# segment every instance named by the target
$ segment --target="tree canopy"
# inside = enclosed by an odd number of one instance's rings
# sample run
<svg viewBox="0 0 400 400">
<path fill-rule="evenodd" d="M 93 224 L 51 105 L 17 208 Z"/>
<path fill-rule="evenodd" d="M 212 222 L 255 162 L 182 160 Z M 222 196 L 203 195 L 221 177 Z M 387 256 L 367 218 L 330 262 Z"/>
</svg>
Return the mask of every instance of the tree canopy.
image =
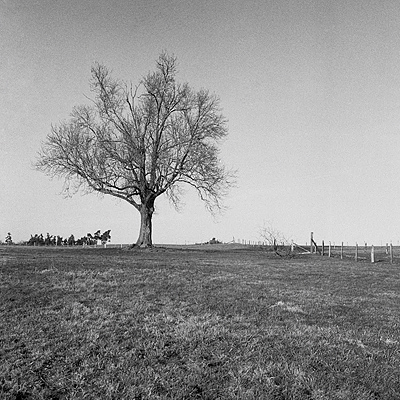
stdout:
<svg viewBox="0 0 400 400">
<path fill-rule="evenodd" d="M 176 82 L 177 58 L 164 52 L 158 58 L 155 72 L 148 73 L 135 87 L 112 77 L 111 72 L 103 65 L 97 63 L 92 66 L 90 88 L 93 95 L 92 104 L 74 107 L 69 120 L 53 126 L 41 148 L 35 166 L 50 176 L 62 176 L 65 180 L 64 190 L 70 193 L 82 189 L 86 192 L 97 192 L 114 196 L 127 201 L 141 213 L 141 227 L 136 246 L 152 246 L 152 217 L 156 198 L 165 193 L 174 205 L 178 206 L 182 193 L 182 185 L 187 184 L 195 189 L 210 211 L 221 210 L 221 201 L 234 182 L 234 172 L 228 171 L 220 161 L 218 144 L 227 134 L 226 120 L 221 112 L 218 97 L 204 89 L 196 91 L 187 84 Z"/>
</svg>

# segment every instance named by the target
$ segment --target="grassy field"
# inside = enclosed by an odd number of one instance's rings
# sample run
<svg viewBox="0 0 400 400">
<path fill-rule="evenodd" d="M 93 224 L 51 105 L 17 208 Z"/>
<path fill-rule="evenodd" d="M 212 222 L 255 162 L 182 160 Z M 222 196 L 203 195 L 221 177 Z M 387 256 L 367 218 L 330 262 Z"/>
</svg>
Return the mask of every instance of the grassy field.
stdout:
<svg viewBox="0 0 400 400">
<path fill-rule="evenodd" d="M 334 399 L 400 399 L 400 265 L 381 262 L 375 264 L 317 256 L 301 256 L 285 259 L 258 249 L 217 248 L 161 248 L 150 251 L 129 251 L 117 249 L 35 248 L 1 246 L 0 254 L 0 399 Z"/>
</svg>

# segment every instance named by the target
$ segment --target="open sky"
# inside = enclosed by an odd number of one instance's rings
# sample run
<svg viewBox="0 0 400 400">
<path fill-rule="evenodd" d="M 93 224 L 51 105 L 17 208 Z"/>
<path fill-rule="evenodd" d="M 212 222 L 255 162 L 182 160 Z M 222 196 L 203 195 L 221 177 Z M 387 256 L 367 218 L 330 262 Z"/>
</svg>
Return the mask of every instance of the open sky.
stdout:
<svg viewBox="0 0 400 400">
<path fill-rule="evenodd" d="M 312 230 L 317 241 L 383 243 L 400 241 L 400 31 L 400 2 L 396 0 L 217 0 L 114 0 L 0 0 L 0 240 L 10 231 L 15 241 L 26 240 L 35 233 L 83 236 L 88 232 L 111 229 L 112 243 L 128 243 L 136 241 L 139 229 L 139 213 L 126 202 L 97 195 L 62 197 L 62 180 L 53 180 L 31 168 L 37 153 L 52 125 L 68 118 L 73 106 L 87 103 L 91 65 L 97 61 L 112 69 L 115 77 L 135 83 L 155 67 L 155 61 L 162 50 L 175 54 L 179 63 L 178 81 L 187 81 L 195 89 L 206 88 L 220 96 L 224 114 L 229 122 L 229 135 L 222 145 L 221 157 L 227 166 L 238 170 L 238 183 L 224 203 L 229 209 L 216 219 L 209 215 L 197 195 L 188 189 L 182 211 L 178 214 L 166 199 L 159 198 L 153 220 L 154 242 L 159 243 L 189 243 L 206 241 L 214 237 L 223 241 L 235 239 L 260 240 L 259 232 L 263 225 L 272 226 L 297 242 L 306 243 Z"/>
</svg>

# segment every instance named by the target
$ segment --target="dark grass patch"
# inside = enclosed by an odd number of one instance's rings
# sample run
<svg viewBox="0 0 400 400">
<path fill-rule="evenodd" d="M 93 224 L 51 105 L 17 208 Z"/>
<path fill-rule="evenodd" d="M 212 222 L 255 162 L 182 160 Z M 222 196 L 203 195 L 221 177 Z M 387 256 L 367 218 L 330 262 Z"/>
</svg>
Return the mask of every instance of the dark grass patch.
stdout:
<svg viewBox="0 0 400 400">
<path fill-rule="evenodd" d="M 0 399 L 73 399 L 77 398 L 110 399 L 400 399 L 400 300 L 400 275 L 398 266 L 385 263 L 371 264 L 308 256 L 284 259 L 256 249 L 233 249 L 229 251 L 186 249 L 164 249 L 156 251 L 123 251 L 115 249 L 57 249 L 0 247 L 0 360 Z"/>
</svg>

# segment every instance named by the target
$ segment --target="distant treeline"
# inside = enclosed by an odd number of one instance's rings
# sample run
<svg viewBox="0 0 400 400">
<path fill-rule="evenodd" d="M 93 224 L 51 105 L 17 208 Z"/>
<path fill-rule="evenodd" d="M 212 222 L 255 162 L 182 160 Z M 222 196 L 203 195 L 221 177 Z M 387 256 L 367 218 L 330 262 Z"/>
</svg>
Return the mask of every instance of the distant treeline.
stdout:
<svg viewBox="0 0 400 400">
<path fill-rule="evenodd" d="M 89 233 L 85 236 L 78 239 L 72 234 L 67 238 L 57 235 L 50 235 L 48 232 L 45 238 L 43 234 L 39 234 L 31 235 L 31 237 L 26 243 L 27 245 L 34 246 L 60 246 L 89 245 L 96 245 L 100 240 L 103 245 L 112 239 L 110 234 L 111 230 L 108 230 L 103 233 L 99 230 L 93 234 Z"/>
</svg>

